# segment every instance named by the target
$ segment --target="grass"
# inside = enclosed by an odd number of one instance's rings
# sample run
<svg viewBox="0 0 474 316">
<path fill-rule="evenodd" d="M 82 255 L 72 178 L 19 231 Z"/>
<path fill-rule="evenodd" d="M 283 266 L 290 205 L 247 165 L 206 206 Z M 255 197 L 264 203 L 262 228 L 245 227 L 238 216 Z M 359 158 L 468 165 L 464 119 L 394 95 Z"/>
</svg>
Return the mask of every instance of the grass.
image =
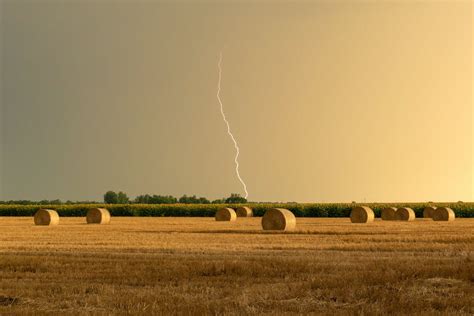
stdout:
<svg viewBox="0 0 474 316">
<path fill-rule="evenodd" d="M 341 315 L 364 314 L 425 314 L 468 315 L 474 313 L 472 294 L 474 290 L 474 219 L 458 219 L 450 223 L 419 219 L 413 222 L 376 221 L 370 224 L 351 224 L 348 218 L 297 218 L 297 231 L 290 233 L 270 233 L 261 231 L 260 218 L 239 218 L 235 223 L 217 222 L 210 218 L 112 218 L 111 225 L 86 225 L 84 218 L 62 218 L 58 227 L 35 227 L 31 218 L 17 217 L 0 217 L 0 314 L 171 314 L 337 314 Z"/>
</svg>

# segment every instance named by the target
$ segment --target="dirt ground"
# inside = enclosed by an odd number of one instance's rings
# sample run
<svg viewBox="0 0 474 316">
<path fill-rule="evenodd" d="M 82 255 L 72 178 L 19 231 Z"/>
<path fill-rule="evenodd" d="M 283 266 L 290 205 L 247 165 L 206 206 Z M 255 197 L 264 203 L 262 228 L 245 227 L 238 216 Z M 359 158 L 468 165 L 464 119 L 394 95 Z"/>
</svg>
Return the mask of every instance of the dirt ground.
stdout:
<svg viewBox="0 0 474 316">
<path fill-rule="evenodd" d="M 270 233 L 261 231 L 260 218 L 240 218 L 235 222 L 217 222 L 212 218 L 112 218 L 111 225 L 87 225 L 84 218 L 61 218 L 60 225 L 55 227 L 34 227 L 32 218 L 0 217 L 0 315 L 9 314 L 175 314 L 189 315 L 202 314 L 325 314 L 329 315 L 378 314 L 474 315 L 474 219 L 457 219 L 453 222 L 434 222 L 428 219 L 418 219 L 413 222 L 376 221 L 370 224 L 351 224 L 349 219 L 297 218 L 297 231 L 290 233 Z"/>
</svg>

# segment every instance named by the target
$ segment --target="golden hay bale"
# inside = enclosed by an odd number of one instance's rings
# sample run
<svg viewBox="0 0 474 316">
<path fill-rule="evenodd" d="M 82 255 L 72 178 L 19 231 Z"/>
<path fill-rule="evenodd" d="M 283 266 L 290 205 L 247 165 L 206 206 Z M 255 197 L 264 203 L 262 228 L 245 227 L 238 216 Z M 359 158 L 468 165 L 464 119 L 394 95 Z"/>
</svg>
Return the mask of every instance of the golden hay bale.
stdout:
<svg viewBox="0 0 474 316">
<path fill-rule="evenodd" d="M 287 209 L 279 208 L 275 208 L 269 210 L 265 212 L 264 216 L 262 218 L 261 222 L 263 230 L 270 230 L 289 231 L 293 231 L 296 226 L 296 219 L 293 213 Z"/>
<path fill-rule="evenodd" d="M 231 208 L 223 208 L 221 209 L 220 209 L 216 212 L 215 217 L 216 221 L 235 221 L 237 216 L 235 211 Z"/>
<path fill-rule="evenodd" d="M 108 210 L 104 208 L 93 208 L 88 211 L 87 214 L 86 218 L 87 224 L 109 224 L 110 222 L 111 216 Z"/>
<path fill-rule="evenodd" d="M 253 216 L 253 212 L 251 208 L 245 206 L 243 207 L 238 207 L 236 210 L 237 217 L 251 217 Z"/>
<path fill-rule="evenodd" d="M 397 220 L 406 221 L 412 221 L 416 219 L 415 213 L 411 208 L 405 207 L 400 207 L 402 208 L 398 208 L 396 212 L 396 218 Z"/>
<path fill-rule="evenodd" d="M 373 210 L 371 208 L 364 206 L 357 206 L 352 209 L 350 216 L 352 224 L 353 223 L 364 223 L 373 222 L 375 217 Z"/>
<path fill-rule="evenodd" d="M 455 215 L 454 211 L 450 208 L 446 207 L 440 207 L 435 209 L 432 214 L 432 217 L 434 221 L 454 221 L 455 219 Z"/>
<path fill-rule="evenodd" d="M 58 213 L 54 210 L 44 209 L 40 209 L 35 213 L 34 217 L 34 221 L 35 225 L 40 225 L 49 226 L 58 225 L 59 223 L 59 217 Z"/>
<path fill-rule="evenodd" d="M 394 207 L 386 207 L 388 208 L 384 208 L 381 212 L 381 216 L 382 220 L 396 220 L 396 213 L 397 209 Z"/>
<path fill-rule="evenodd" d="M 436 208 L 437 207 L 432 206 L 428 206 L 424 208 L 423 213 L 423 217 L 426 218 L 432 218 L 433 215 L 431 215 L 435 212 Z"/>
</svg>

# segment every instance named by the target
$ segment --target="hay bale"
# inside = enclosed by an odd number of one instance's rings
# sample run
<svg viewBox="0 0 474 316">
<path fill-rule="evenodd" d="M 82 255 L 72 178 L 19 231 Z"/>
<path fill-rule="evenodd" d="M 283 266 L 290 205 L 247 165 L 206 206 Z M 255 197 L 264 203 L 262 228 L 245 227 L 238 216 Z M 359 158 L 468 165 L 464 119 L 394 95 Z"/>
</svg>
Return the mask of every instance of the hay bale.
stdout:
<svg viewBox="0 0 474 316">
<path fill-rule="evenodd" d="M 296 225 L 296 219 L 293 213 L 287 209 L 277 208 L 267 210 L 261 220 L 263 230 L 272 230 L 287 231 L 291 231 L 295 229 Z"/>
<path fill-rule="evenodd" d="M 251 208 L 245 206 L 243 207 L 238 207 L 236 210 L 237 217 L 251 217 L 253 216 L 253 212 Z"/>
<path fill-rule="evenodd" d="M 231 208 L 223 208 L 221 209 L 220 209 L 216 212 L 215 217 L 216 221 L 235 221 L 237 217 L 236 212 Z"/>
<path fill-rule="evenodd" d="M 49 226 L 58 225 L 59 223 L 59 217 L 58 213 L 54 210 L 44 209 L 40 209 L 35 213 L 34 217 L 34 221 L 35 225 L 40 225 Z"/>
<path fill-rule="evenodd" d="M 384 208 L 381 212 L 381 216 L 382 220 L 396 220 L 396 213 L 397 209 L 394 207 L 386 207 L 388 208 Z"/>
<path fill-rule="evenodd" d="M 402 208 L 398 208 L 396 212 L 396 219 L 402 221 L 412 221 L 416 219 L 415 213 L 411 208 L 405 207 L 400 207 Z"/>
<path fill-rule="evenodd" d="M 454 211 L 450 208 L 446 207 L 439 207 L 432 213 L 432 217 L 434 221 L 454 221 L 455 219 L 455 215 Z"/>
<path fill-rule="evenodd" d="M 350 216 L 352 224 L 353 223 L 364 223 L 373 222 L 375 217 L 373 210 L 371 208 L 364 206 L 357 206 L 352 209 Z"/>
<path fill-rule="evenodd" d="M 435 212 L 436 208 L 437 207 L 432 206 L 428 206 L 424 208 L 423 213 L 423 217 L 426 218 L 432 218 L 433 215 L 431 215 Z"/>
<path fill-rule="evenodd" d="M 110 222 L 111 216 L 108 210 L 104 208 L 93 208 L 88 211 L 87 214 L 86 218 L 87 224 L 109 224 Z"/>
</svg>

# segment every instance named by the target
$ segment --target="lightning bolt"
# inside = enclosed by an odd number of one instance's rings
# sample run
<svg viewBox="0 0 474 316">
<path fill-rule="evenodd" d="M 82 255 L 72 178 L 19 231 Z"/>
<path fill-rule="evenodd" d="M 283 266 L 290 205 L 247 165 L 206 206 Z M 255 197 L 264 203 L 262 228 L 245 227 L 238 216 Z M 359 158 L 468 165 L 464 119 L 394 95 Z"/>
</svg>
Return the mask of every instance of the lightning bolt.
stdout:
<svg viewBox="0 0 474 316">
<path fill-rule="evenodd" d="M 239 168 L 239 163 L 238 159 L 240 154 L 240 150 L 237 142 L 231 131 L 229 122 L 228 121 L 224 112 L 223 105 L 220 96 L 221 85 L 222 71 L 221 62 L 222 64 L 222 51 L 219 56 L 218 66 L 219 76 L 218 84 L 217 89 L 217 98 L 220 105 L 220 108 L 223 119 L 227 126 L 227 132 L 230 137 L 233 141 L 236 152 L 236 154 L 234 160 L 236 166 L 235 169 L 238 178 L 242 185 L 245 192 L 245 198 L 247 199 L 248 198 L 248 194 L 247 187 L 240 175 Z"/>
</svg>

